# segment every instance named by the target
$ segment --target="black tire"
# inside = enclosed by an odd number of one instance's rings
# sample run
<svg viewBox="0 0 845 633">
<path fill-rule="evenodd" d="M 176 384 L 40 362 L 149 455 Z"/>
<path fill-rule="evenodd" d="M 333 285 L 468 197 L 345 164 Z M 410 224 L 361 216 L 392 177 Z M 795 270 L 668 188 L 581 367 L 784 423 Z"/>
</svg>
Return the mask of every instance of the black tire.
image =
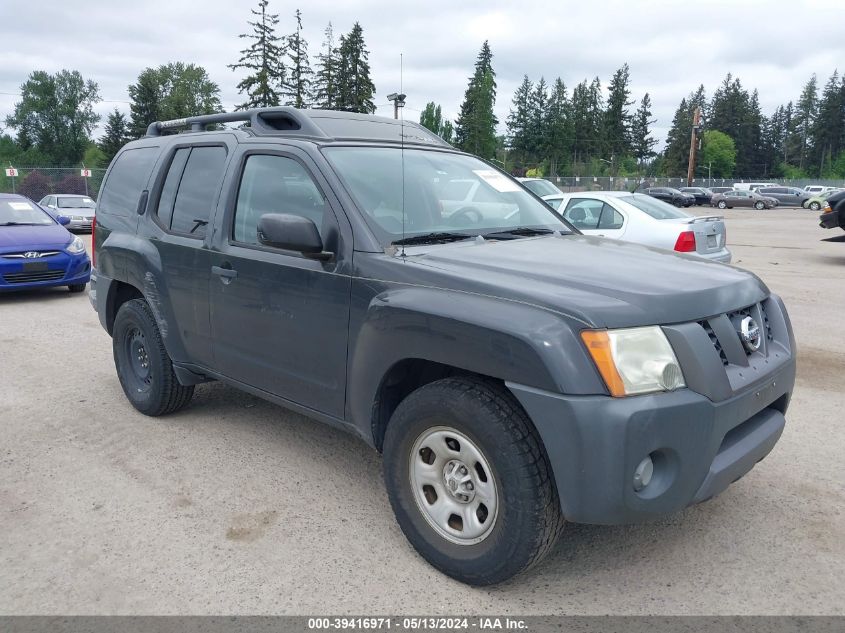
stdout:
<svg viewBox="0 0 845 633">
<path fill-rule="evenodd" d="M 68 285 L 68 289 L 70 293 L 79 293 L 84 291 L 86 287 L 85 283 L 81 284 L 74 284 Z"/>
<path fill-rule="evenodd" d="M 763 201 L 759 201 L 755 203 L 754 207 L 758 210 L 762 210 L 766 208 L 766 204 Z"/>
<path fill-rule="evenodd" d="M 122 304 L 115 318 L 113 333 L 113 353 L 116 368 L 121 385 L 127 398 L 136 409 L 145 415 L 154 416 L 169 414 L 185 407 L 190 401 L 195 387 L 181 385 L 174 373 L 171 360 L 166 350 L 152 311 L 144 299 L 134 299 Z"/>
<path fill-rule="evenodd" d="M 556 488 L 546 454 L 533 424 L 511 394 L 496 384 L 474 377 L 446 378 L 423 386 L 401 402 L 390 420 L 384 442 L 384 475 L 389 498 L 400 527 L 416 551 L 438 570 L 462 582 L 474 585 L 489 585 L 499 583 L 525 571 L 543 559 L 556 543 L 564 524 Z M 431 526 L 419 506 L 411 482 L 411 452 L 418 439 L 435 427 L 452 427 L 475 443 L 489 463 L 499 498 L 497 513 L 487 535 L 479 542 L 471 544 L 452 543 Z"/>
<path fill-rule="evenodd" d="M 820 210 L 821 206 L 818 202 L 815 201 L 811 203 L 810 202 L 809 207 L 812 211 L 816 211 Z"/>
</svg>

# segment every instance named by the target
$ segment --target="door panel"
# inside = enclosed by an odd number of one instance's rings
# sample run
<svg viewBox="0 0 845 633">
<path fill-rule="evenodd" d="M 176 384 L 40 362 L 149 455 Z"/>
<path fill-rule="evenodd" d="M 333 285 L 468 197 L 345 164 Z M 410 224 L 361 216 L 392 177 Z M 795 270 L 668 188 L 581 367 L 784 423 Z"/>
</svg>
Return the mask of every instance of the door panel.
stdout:
<svg viewBox="0 0 845 633">
<path fill-rule="evenodd" d="M 256 227 L 263 213 L 287 213 L 309 218 L 317 224 L 325 243 L 330 243 L 337 232 L 337 218 L 304 162 L 291 155 L 255 153 L 244 158 L 231 213 L 226 213 L 221 243 L 212 255 L 211 305 L 214 342 L 214 367 L 226 376 L 326 414 L 342 418 L 345 402 L 346 364 L 351 277 L 339 272 L 335 259 L 325 262 L 306 258 L 300 254 L 266 247 L 258 243 Z"/>
</svg>

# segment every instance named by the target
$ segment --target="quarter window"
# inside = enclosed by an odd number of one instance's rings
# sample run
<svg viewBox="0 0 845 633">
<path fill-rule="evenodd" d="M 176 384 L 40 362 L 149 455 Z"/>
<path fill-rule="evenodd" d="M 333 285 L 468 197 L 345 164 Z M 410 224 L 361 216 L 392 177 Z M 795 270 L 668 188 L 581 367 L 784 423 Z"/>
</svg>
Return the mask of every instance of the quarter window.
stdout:
<svg viewBox="0 0 845 633">
<path fill-rule="evenodd" d="M 121 153 L 112 167 L 99 199 L 98 212 L 125 215 L 135 213 L 141 193 L 146 185 L 159 151 L 159 147 L 146 147 L 127 150 Z"/>
<path fill-rule="evenodd" d="M 234 216 L 232 235 L 234 241 L 247 244 L 258 244 L 257 231 L 258 223 L 262 215 L 273 213 L 296 215 L 310 219 L 322 230 L 326 202 L 307 170 L 297 161 L 287 157 L 271 155 L 250 155 L 247 160 L 242 174 Z"/>
</svg>

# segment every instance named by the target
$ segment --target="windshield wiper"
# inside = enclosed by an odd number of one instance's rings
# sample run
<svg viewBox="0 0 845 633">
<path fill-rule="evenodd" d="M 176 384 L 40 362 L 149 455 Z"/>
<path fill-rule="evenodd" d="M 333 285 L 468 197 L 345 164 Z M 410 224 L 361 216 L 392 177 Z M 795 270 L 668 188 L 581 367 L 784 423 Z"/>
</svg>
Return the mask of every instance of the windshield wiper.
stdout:
<svg viewBox="0 0 845 633">
<path fill-rule="evenodd" d="M 531 227 L 516 227 L 488 233 L 482 235 L 486 239 L 516 239 L 520 237 L 527 237 L 539 235 L 547 235 L 553 233 L 552 229 Z M 570 233 L 565 229 L 561 229 L 561 232 Z"/>
<path fill-rule="evenodd" d="M 390 244 L 397 245 L 410 245 L 436 243 L 443 243 L 473 238 L 476 236 L 470 234 L 454 232 L 433 232 L 424 234 L 417 235 L 394 241 Z"/>
</svg>

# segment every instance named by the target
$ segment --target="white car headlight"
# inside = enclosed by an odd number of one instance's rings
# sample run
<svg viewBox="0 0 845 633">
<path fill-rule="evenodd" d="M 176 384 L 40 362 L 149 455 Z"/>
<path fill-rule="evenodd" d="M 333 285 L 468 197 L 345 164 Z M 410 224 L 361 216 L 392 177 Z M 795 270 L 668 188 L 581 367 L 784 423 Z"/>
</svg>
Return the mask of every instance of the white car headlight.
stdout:
<svg viewBox="0 0 845 633">
<path fill-rule="evenodd" d="M 71 254 L 80 254 L 85 252 L 85 246 L 83 241 L 80 237 L 76 236 L 65 248 L 66 251 Z"/>
<path fill-rule="evenodd" d="M 618 397 L 662 391 L 671 391 L 685 386 L 683 374 L 673 350 L 660 326 L 649 326 L 628 329 L 606 330 L 585 330 L 580 334 L 610 392 L 614 397 Z"/>
</svg>

